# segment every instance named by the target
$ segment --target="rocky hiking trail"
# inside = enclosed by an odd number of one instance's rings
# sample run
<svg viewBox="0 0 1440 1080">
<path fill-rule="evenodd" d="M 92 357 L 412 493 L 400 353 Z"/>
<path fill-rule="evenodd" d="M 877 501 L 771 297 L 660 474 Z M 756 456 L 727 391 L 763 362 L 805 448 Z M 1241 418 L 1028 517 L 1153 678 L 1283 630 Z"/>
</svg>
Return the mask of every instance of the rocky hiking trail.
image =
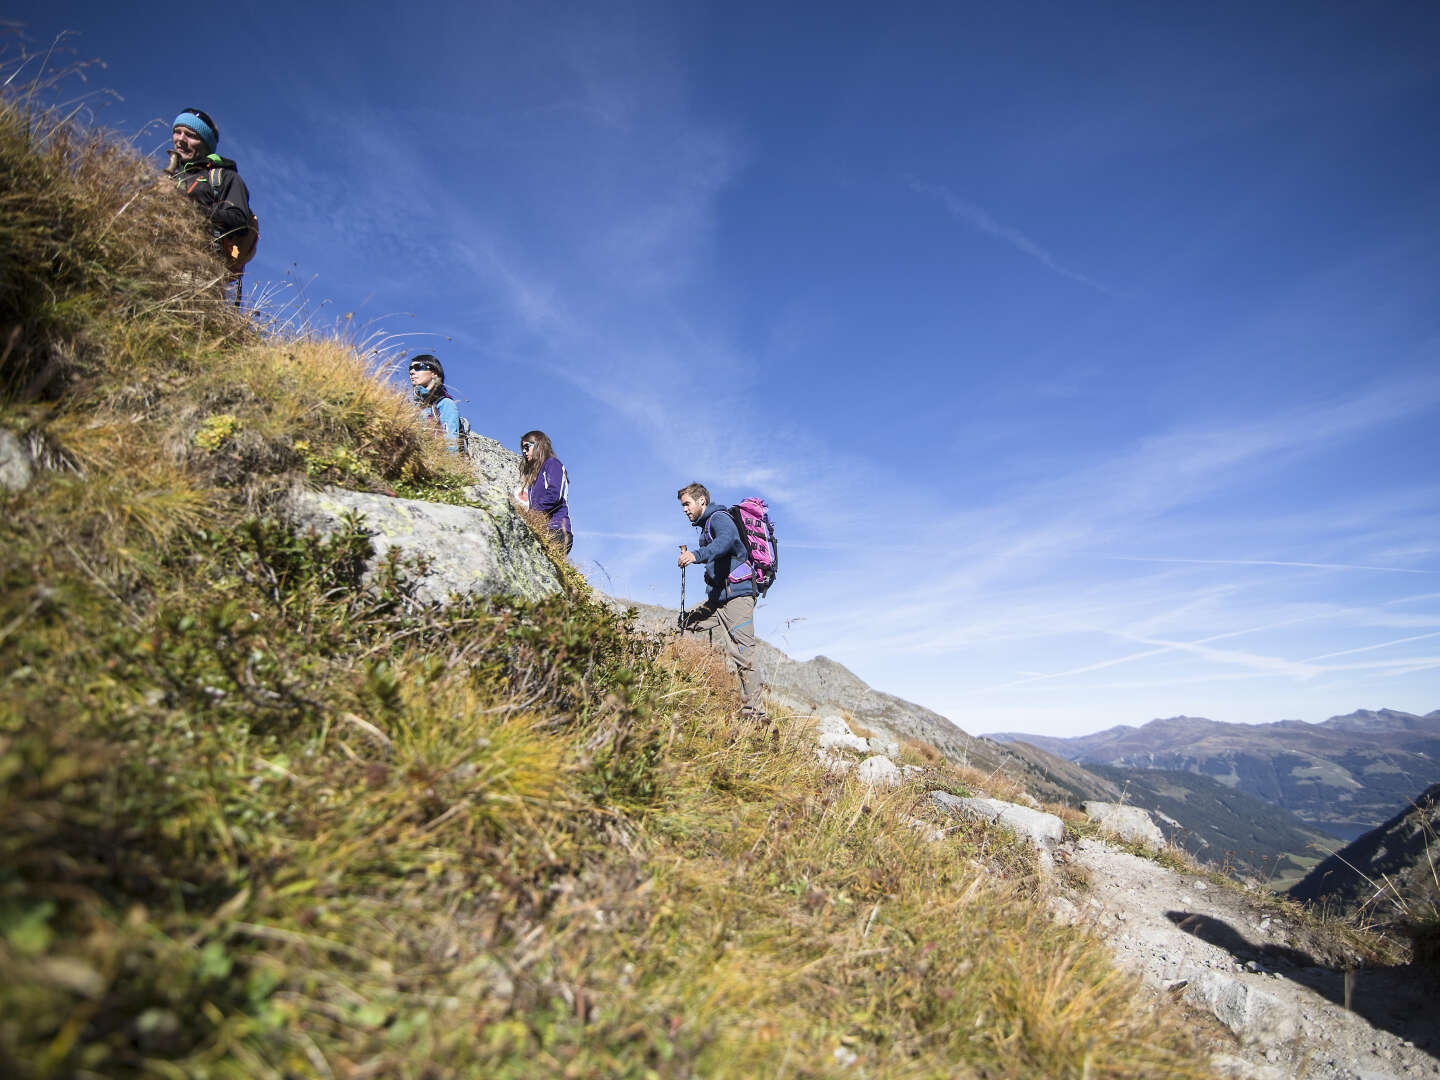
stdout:
<svg viewBox="0 0 1440 1080">
<path fill-rule="evenodd" d="M 1440 1077 L 1440 1024 L 1435 1011 L 1440 991 L 1431 978 L 1416 968 L 1358 968 L 1350 978 L 1350 1009 L 1345 1008 L 1347 977 L 1342 960 L 1317 956 L 1292 926 L 1245 893 L 1178 872 L 1099 840 L 1083 839 L 1069 848 L 1069 857 L 1089 875 L 1089 889 L 1056 893 L 1056 911 L 1104 936 L 1121 966 L 1139 973 L 1156 992 L 1174 994 L 1220 1021 L 1235 1036 L 1235 1048 L 1217 1051 L 1216 1068 L 1240 1077 L 1366 1078 Z"/>
<path fill-rule="evenodd" d="M 1183 873 L 1098 838 L 1069 839 L 1061 819 L 1036 808 L 985 797 L 965 798 L 931 790 L 927 799 L 943 812 L 984 818 L 1009 827 L 1037 848 L 1054 917 L 1105 938 L 1121 968 L 1137 973 L 1151 993 L 1179 998 L 1211 1032 L 1212 1066 L 1218 1074 L 1257 1080 L 1290 1078 L 1377 1080 L 1440 1076 L 1440 1024 L 1435 1011 L 1440 995 L 1435 979 L 1418 968 L 1347 968 L 1349 959 L 1276 913 L 1257 894 L 1192 873 Z M 923 770 L 893 763 L 894 741 L 855 733 L 841 716 L 830 712 L 815 718 L 816 754 L 833 775 L 884 790 L 919 777 Z M 1160 833 L 1141 809 L 1090 802 L 1086 812 L 1130 840 L 1153 845 Z M 944 832 L 916 819 L 913 823 L 938 840 Z"/>
</svg>

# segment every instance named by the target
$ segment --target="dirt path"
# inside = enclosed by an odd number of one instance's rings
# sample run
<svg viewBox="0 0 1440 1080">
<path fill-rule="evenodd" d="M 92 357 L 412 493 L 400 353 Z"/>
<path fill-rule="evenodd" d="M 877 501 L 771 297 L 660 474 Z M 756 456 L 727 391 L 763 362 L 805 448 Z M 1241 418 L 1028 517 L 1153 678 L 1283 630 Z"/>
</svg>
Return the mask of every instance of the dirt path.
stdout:
<svg viewBox="0 0 1440 1080">
<path fill-rule="evenodd" d="M 1347 1010 L 1344 972 L 1322 966 L 1326 958 L 1296 928 L 1268 915 L 1246 895 L 1164 867 L 1096 840 L 1081 840 L 1067 855 L 1088 873 L 1091 887 L 1056 898 L 1057 913 L 1090 925 L 1110 941 L 1119 963 L 1142 974 L 1147 984 L 1215 1015 L 1235 1036 L 1235 1045 L 1214 1060 L 1219 1071 L 1266 1080 L 1290 1077 L 1378 1080 L 1407 1077 L 1440 1077 L 1440 990 L 1434 978 L 1411 968 L 1363 969 L 1354 972 Z"/>
</svg>

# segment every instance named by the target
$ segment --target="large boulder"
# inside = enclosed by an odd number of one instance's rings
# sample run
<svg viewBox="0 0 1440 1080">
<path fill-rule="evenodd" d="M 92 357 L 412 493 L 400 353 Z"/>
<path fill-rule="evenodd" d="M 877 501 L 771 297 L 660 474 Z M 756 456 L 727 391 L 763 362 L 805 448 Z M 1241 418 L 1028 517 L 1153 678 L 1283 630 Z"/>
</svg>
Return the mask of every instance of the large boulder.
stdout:
<svg viewBox="0 0 1440 1080">
<path fill-rule="evenodd" d="M 930 797 L 938 806 L 953 814 L 970 817 L 1009 827 L 1018 835 L 1030 841 L 1037 849 L 1048 852 L 1064 839 L 1064 825 L 1060 818 L 1054 815 L 1002 800 L 987 798 L 963 798 L 939 790 L 930 792 Z"/>
<path fill-rule="evenodd" d="M 465 490 L 466 497 L 494 512 L 508 507 L 512 495 L 519 487 L 519 455 L 490 438 L 472 433 L 469 437 L 466 454 L 475 473 L 477 482 Z"/>
<path fill-rule="evenodd" d="M 472 597 L 507 595 L 534 601 L 562 591 L 558 575 L 537 538 L 504 500 L 496 497 L 501 486 L 494 483 L 473 490 L 485 508 L 436 503 L 333 488 L 297 491 L 290 499 L 289 516 L 300 529 L 312 528 L 323 535 L 339 530 L 347 513 L 361 514 L 375 552 L 367 567 L 367 580 L 392 548 L 401 548 L 404 554 L 423 556 L 423 569 L 409 571 L 417 603 L 445 605 L 453 596 Z"/>
<path fill-rule="evenodd" d="M 1207 1009 L 1245 1043 L 1264 1042 L 1271 1045 L 1292 1039 L 1299 1030 L 1299 1023 L 1294 1011 L 1275 995 L 1246 984 L 1242 979 L 1206 968 L 1192 967 L 1181 972 L 1184 997 L 1194 1004 Z"/>
<path fill-rule="evenodd" d="M 1166 842 L 1164 834 L 1143 808 L 1099 801 L 1085 801 L 1084 812 L 1102 827 L 1126 840 L 1137 842 L 1158 850 L 1164 847 Z"/>
</svg>

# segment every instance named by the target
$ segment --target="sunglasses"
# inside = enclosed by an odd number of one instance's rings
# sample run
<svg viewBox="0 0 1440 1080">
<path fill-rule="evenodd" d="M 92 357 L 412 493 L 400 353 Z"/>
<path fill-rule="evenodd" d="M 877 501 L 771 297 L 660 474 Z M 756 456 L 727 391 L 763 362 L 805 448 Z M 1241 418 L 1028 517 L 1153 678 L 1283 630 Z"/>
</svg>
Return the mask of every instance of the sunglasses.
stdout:
<svg viewBox="0 0 1440 1080">
<path fill-rule="evenodd" d="M 431 366 L 427 364 L 415 364 L 410 366 L 409 371 L 413 373 L 417 371 L 434 371 L 435 369 Z"/>
<path fill-rule="evenodd" d="M 526 441 L 521 443 L 521 447 L 522 451 L 527 451 L 535 446 L 535 442 L 531 441 Z"/>
</svg>

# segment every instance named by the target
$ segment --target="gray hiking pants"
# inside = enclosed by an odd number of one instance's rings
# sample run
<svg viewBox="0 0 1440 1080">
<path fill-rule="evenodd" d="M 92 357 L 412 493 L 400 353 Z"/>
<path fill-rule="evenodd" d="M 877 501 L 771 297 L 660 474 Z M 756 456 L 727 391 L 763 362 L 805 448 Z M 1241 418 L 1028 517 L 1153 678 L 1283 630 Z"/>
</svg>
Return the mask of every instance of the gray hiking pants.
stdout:
<svg viewBox="0 0 1440 1080">
<path fill-rule="evenodd" d="M 711 608 L 708 603 L 695 611 L 687 624 L 687 631 L 703 637 L 712 644 L 722 644 L 738 680 L 743 704 L 747 709 L 762 710 L 761 683 L 752 663 L 755 647 L 754 619 L 755 599 L 752 595 L 725 600 L 718 608 Z M 718 636 L 716 630 L 724 631 Z"/>
</svg>

